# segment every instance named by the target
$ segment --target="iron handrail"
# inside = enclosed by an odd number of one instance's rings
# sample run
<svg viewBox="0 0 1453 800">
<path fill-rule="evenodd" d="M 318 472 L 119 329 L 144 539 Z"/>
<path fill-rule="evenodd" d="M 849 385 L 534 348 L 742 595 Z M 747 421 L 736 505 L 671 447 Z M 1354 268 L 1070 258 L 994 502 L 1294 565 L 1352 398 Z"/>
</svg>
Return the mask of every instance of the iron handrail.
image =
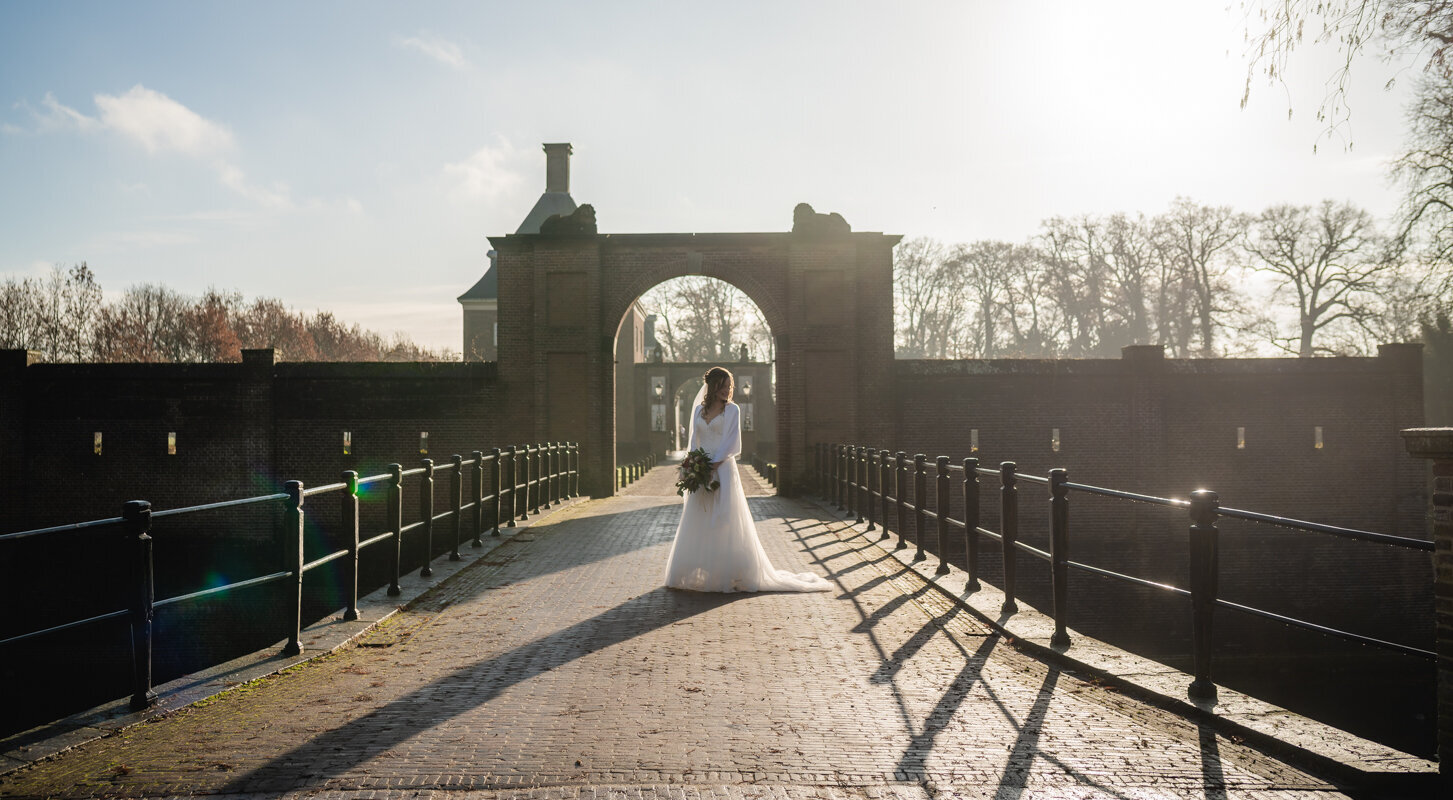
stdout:
<svg viewBox="0 0 1453 800">
<path fill-rule="evenodd" d="M 1345 639 L 1367 645 L 1393 650 L 1408 655 L 1434 660 L 1438 656 L 1435 652 L 1333 628 L 1222 599 L 1214 600 L 1216 606 L 1234 610 L 1301 628 Z"/>
<path fill-rule="evenodd" d="M 67 629 L 129 615 L 131 609 L 123 609 L 88 618 L 70 622 L 44 629 L 14 636 L 0 641 L 0 646 L 47 634 L 55 633 Z"/>
<path fill-rule="evenodd" d="M 1080 570 L 1145 587 L 1169 591 L 1175 594 L 1190 597 L 1191 591 L 1169 584 L 1157 582 L 1101 568 L 1075 561 L 1067 560 L 1066 565 Z"/>
<path fill-rule="evenodd" d="M 53 533 L 72 532 L 110 525 L 120 524 L 125 520 L 121 517 L 114 517 L 77 523 L 73 523 L 0 535 L 0 541 L 12 540 Z"/>
<path fill-rule="evenodd" d="M 285 578 L 291 577 L 295 574 L 289 570 L 273 573 L 223 585 L 209 588 L 186 594 L 155 601 L 152 607 L 160 607 L 201 597 L 256 585 L 261 585 Z"/>
<path fill-rule="evenodd" d="M 357 558 L 362 549 L 393 540 L 393 576 L 388 588 L 390 596 L 399 594 L 403 536 L 423 527 L 427 535 L 422 574 L 429 575 L 434 522 L 451 516 L 455 518 L 452 560 L 458 560 L 465 534 L 463 512 L 471 511 L 475 547 L 487 527 L 498 537 L 502 523 L 514 527 L 517 510 L 521 517 L 580 495 L 580 448 L 577 442 L 519 446 L 486 454 L 479 450 L 467 460 L 458 455 L 439 465 L 426 458 L 422 467 L 406 470 L 394 463 L 388 473 L 360 477 L 353 471 L 344 472 L 344 481 L 307 488 L 299 481 L 288 481 L 284 492 L 156 511 L 145 500 L 125 503 L 123 516 L 0 534 L 0 542 L 121 525 L 138 563 L 134 598 L 142 598 L 131 607 L 1 639 L 0 646 L 110 620 L 132 617 L 132 708 L 139 711 L 155 702 L 151 686 L 152 614 L 155 609 L 243 588 L 290 580 L 294 586 L 285 591 L 293 607 L 285 656 L 301 650 L 303 580 L 306 573 L 343 558 L 354 558 L 352 584 L 343 619 L 357 619 L 358 581 Z M 154 519 L 252 504 L 283 501 L 285 516 L 278 532 L 283 543 L 297 541 L 287 569 L 153 601 L 152 528 Z M 341 518 L 346 533 L 351 528 L 350 545 L 304 563 L 304 497 L 342 493 Z M 361 540 L 358 534 L 358 487 L 387 482 L 389 529 Z M 421 487 L 422 519 L 404 525 L 401 500 L 403 478 L 426 475 Z M 451 469 L 449 494 L 452 507 L 433 515 L 433 476 Z M 464 496 L 465 466 L 473 468 L 472 492 Z M 496 465 L 486 479 L 484 464 Z M 314 514 L 314 504 L 305 513 Z"/>
<path fill-rule="evenodd" d="M 1217 511 L 1220 516 L 1237 518 L 1287 528 L 1327 534 L 1355 540 L 1384 544 L 1429 552 L 1434 552 L 1434 541 L 1425 540 L 1329 525 L 1231 508 L 1222 508 Z"/>
<path fill-rule="evenodd" d="M 392 539 L 395 535 L 394 531 L 390 530 L 364 540 L 360 540 L 358 546 L 360 550 L 389 539 Z"/>
<path fill-rule="evenodd" d="M 1160 497 L 1070 482 L 1066 482 L 1065 486 L 1071 490 L 1162 506 L 1189 508 L 1190 501 Z"/>
<path fill-rule="evenodd" d="M 1015 540 L 1013 544 L 1016 548 L 1029 553 L 1045 561 L 1053 561 L 1052 555 L 1047 551 L 1042 550 L 1019 540 Z"/>
<path fill-rule="evenodd" d="M 303 572 L 306 573 L 344 556 L 349 555 L 351 551 L 345 548 L 318 558 L 313 561 L 303 565 Z"/>
<path fill-rule="evenodd" d="M 284 493 L 280 493 L 239 499 L 159 511 L 153 511 L 151 515 L 153 519 L 183 514 L 279 500 L 289 497 Z"/>
<path fill-rule="evenodd" d="M 1064 571 L 1070 567 L 1108 578 L 1195 599 L 1205 592 L 1197 607 L 1195 627 L 1201 631 L 1203 609 L 1218 606 L 1419 658 L 1436 658 L 1432 651 L 1344 631 L 1216 598 L 1214 578 L 1197 589 L 1197 563 L 1203 571 L 1207 562 L 1196 555 L 1208 545 L 1214 550 L 1215 524 L 1220 518 L 1232 518 L 1425 552 L 1434 551 L 1433 541 L 1380 533 L 1219 506 L 1215 492 L 1192 493 L 1210 504 L 1197 509 L 1193 502 L 1067 481 L 1063 470 L 1054 470 L 1049 477 L 1021 474 L 1007 461 L 998 470 L 976 466 L 977 459 L 965 459 L 962 465 L 948 463 L 947 457 L 936 458 L 936 476 L 927 470 L 928 458 L 920 453 L 910 462 L 901 451 L 892 459 L 883 451 L 847 445 L 819 445 L 817 467 L 819 489 L 857 522 L 867 521 L 870 532 L 879 521 L 884 527 L 880 540 L 890 536 L 890 502 L 897 508 L 898 550 L 907 547 L 903 529 L 909 517 L 917 520 L 914 537 L 918 547 L 914 561 L 926 559 L 922 543 L 929 531 L 929 521 L 938 522 L 940 575 L 950 571 L 944 556 L 944 533 L 950 526 L 967 532 L 969 586 L 976 588 L 977 535 L 999 540 L 1004 547 L 1005 612 L 1015 612 L 1013 553 L 1023 551 L 1051 564 L 1056 628 L 1052 642 L 1069 644 L 1064 624 L 1067 589 Z M 1157 582 L 1054 556 L 1068 539 L 1068 498 L 1074 492 L 1192 511 L 1192 590 Z M 1018 540 L 1018 503 L 1016 483 L 1048 485 L 1051 495 L 1051 548 L 1047 551 Z M 1002 477 L 1003 485 L 1001 521 L 1006 529 L 1002 534 L 974 525 L 979 513 L 978 476 Z M 1196 679 L 1191 694 L 1214 697 L 1214 685 L 1210 683 L 1209 646 L 1196 634 Z M 963 488 L 966 518 L 961 521 L 947 514 L 950 475 L 956 475 Z M 915 483 L 914 498 L 890 496 L 887 483 L 891 472 L 895 489 L 903 489 L 905 479 Z M 930 508 L 924 489 L 929 480 L 935 482 L 937 511 Z M 874 504 L 881 504 L 881 514 L 875 519 Z M 968 508 L 973 486 L 973 511 Z"/>
</svg>

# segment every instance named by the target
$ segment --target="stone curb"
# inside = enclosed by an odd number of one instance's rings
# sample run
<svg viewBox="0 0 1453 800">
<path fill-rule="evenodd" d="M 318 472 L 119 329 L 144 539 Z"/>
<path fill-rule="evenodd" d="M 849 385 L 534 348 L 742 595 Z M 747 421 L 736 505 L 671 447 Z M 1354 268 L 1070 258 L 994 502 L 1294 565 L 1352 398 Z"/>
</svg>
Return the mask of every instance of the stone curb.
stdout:
<svg viewBox="0 0 1453 800">
<path fill-rule="evenodd" d="M 949 575 L 934 575 L 939 559 L 931 555 L 925 560 L 914 563 L 915 547 L 892 551 L 885 540 L 879 547 L 965 610 L 1036 657 L 1106 681 L 1125 694 L 1193 720 L 1209 723 L 1225 735 L 1238 737 L 1263 750 L 1337 782 L 1364 789 L 1401 790 L 1401 783 L 1437 779 L 1439 763 L 1411 755 L 1283 709 L 1218 684 L 1216 703 L 1192 701 L 1187 694 L 1191 675 L 1120 649 L 1067 628 L 1069 646 L 1051 645 L 1054 620 L 1020 599 L 1016 601 L 1019 611 L 1008 615 L 1002 612 L 1004 593 L 980 577 L 980 590 L 969 591 L 966 572 L 955 566 Z M 866 523 L 853 523 L 824 499 L 805 495 L 797 499 L 823 510 L 826 519 L 839 521 L 863 535 Z M 882 535 L 876 527 L 872 536 Z"/>
<path fill-rule="evenodd" d="M 272 646 L 155 687 L 157 701 L 151 708 L 132 712 L 127 697 L 0 739 L 0 776 L 61 753 L 71 748 L 168 715 L 175 711 L 216 696 L 254 680 L 260 679 L 334 652 L 358 639 L 434 588 L 440 586 L 522 532 L 557 513 L 591 499 L 583 496 L 568 499 L 525 520 L 517 520 L 513 528 L 501 527 L 499 536 L 483 535 L 479 549 L 467 545 L 460 550 L 460 561 L 451 561 L 444 555 L 431 562 L 433 575 L 425 579 L 414 570 L 400 578 L 401 595 L 389 597 L 385 586 L 358 600 L 359 620 L 343 622 L 340 609 L 302 631 L 302 652 L 292 656 L 280 655 L 285 640 L 280 640 Z"/>
</svg>

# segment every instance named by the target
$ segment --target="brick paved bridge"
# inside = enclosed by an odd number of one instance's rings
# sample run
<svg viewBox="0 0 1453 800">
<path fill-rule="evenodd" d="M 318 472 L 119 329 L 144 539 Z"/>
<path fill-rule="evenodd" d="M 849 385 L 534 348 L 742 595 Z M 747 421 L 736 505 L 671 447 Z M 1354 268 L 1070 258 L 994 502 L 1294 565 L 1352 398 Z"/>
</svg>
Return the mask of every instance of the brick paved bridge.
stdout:
<svg viewBox="0 0 1453 800">
<path fill-rule="evenodd" d="M 618 497 L 566 505 L 479 557 L 360 638 L 353 646 L 1 776 L 2 797 L 149 796 L 231 794 L 355 797 L 622 798 L 694 798 L 1177 797 L 1337 796 L 1339 788 L 1215 730 L 1023 654 L 854 528 L 808 503 L 770 496 L 750 469 L 743 469 L 767 549 L 777 566 L 825 574 L 838 588 L 822 594 L 703 595 L 663 589 L 660 576 L 679 512 L 670 468 L 662 466 Z"/>
</svg>

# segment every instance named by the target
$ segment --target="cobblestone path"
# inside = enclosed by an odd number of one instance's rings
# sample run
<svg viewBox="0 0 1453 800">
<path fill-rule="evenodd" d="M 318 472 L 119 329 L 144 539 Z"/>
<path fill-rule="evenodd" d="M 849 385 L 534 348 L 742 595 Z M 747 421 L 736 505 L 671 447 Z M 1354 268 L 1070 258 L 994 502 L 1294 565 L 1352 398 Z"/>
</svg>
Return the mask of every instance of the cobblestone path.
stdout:
<svg viewBox="0 0 1453 800">
<path fill-rule="evenodd" d="M 767 495 L 750 500 L 774 564 L 828 575 L 837 589 L 818 594 L 706 595 L 663 589 L 660 576 L 679 513 L 672 467 L 660 467 L 615 498 L 576 505 L 547 518 L 383 625 L 358 645 L 0 778 L 0 797 L 164 796 L 223 793 L 348 798 L 434 796 L 507 800 L 635 800 L 639 798 L 750 800 L 982 797 L 1336 797 L 1334 788 L 1244 745 L 1025 656 L 903 570 L 866 536 L 840 522 L 823 522 L 814 507 Z"/>
</svg>

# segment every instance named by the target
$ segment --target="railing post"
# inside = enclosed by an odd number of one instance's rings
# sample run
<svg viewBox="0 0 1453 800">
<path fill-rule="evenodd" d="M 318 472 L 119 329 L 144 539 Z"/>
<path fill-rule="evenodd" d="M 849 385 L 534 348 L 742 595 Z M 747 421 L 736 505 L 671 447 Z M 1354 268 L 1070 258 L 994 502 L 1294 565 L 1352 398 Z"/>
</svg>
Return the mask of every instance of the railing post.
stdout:
<svg viewBox="0 0 1453 800">
<path fill-rule="evenodd" d="M 516 527 L 516 518 L 518 514 L 517 498 L 518 492 L 518 446 L 511 445 L 508 450 L 507 465 L 508 494 L 509 498 L 507 507 L 509 511 L 507 527 Z M 503 494 L 500 501 L 503 502 Z"/>
<path fill-rule="evenodd" d="M 926 518 L 925 509 L 926 479 L 926 454 L 919 453 L 914 456 L 914 483 L 915 539 L 916 551 L 913 558 L 914 562 L 923 561 L 927 558 L 923 544 L 925 536 Z"/>
<path fill-rule="evenodd" d="M 867 479 L 868 462 L 867 458 L 868 448 L 858 445 L 854 450 L 854 470 L 856 487 L 855 494 L 855 503 L 854 507 L 857 523 L 864 522 L 868 513 L 865 507 L 870 497 L 867 489 L 868 477 Z"/>
<path fill-rule="evenodd" d="M 880 518 L 882 525 L 879 541 L 889 539 L 889 479 L 891 472 L 890 460 L 892 454 L 887 450 L 880 450 L 879 455 Z"/>
<path fill-rule="evenodd" d="M 907 545 L 905 539 L 907 527 L 906 523 L 907 503 L 905 495 L 908 482 L 906 455 L 905 451 L 897 451 L 895 456 L 896 462 L 895 487 L 895 496 L 897 504 L 897 529 L 899 536 L 895 551 L 905 549 Z"/>
<path fill-rule="evenodd" d="M 359 520 L 358 475 L 356 471 L 349 470 L 342 473 L 345 489 L 341 497 L 341 524 L 342 532 L 347 541 L 348 553 L 346 567 L 349 581 L 348 602 L 343 618 L 346 621 L 358 620 L 359 616 L 357 605 L 359 590 Z"/>
<path fill-rule="evenodd" d="M 421 462 L 424 472 L 421 478 L 420 493 L 420 511 L 424 537 L 424 548 L 423 565 L 418 573 L 422 577 L 429 577 L 433 575 L 431 565 L 432 559 L 434 479 L 434 463 L 432 459 L 424 458 Z"/>
<path fill-rule="evenodd" d="M 1004 577 L 1004 599 L 1001 610 L 1008 613 L 1014 613 L 1018 610 L 1015 598 L 1015 591 L 1017 579 L 1017 548 L 1015 544 L 1018 537 L 1018 493 L 1016 483 L 1016 463 L 1007 461 L 1001 463 L 1001 520 L 1002 554 Z"/>
<path fill-rule="evenodd" d="M 843 445 L 832 444 L 832 477 L 834 506 L 840 511 L 844 510 L 842 485 L 844 480 L 843 471 Z"/>
<path fill-rule="evenodd" d="M 551 468 L 552 506 L 559 506 L 563 501 L 563 458 L 564 444 L 557 442 L 552 445 L 551 458 Z"/>
<path fill-rule="evenodd" d="M 1214 701 L 1218 695 L 1211 674 L 1213 639 L 1213 614 L 1218 592 L 1218 529 L 1216 525 L 1219 506 L 1218 493 L 1207 490 L 1196 490 L 1191 493 L 1190 518 L 1190 582 L 1193 616 L 1193 644 L 1194 680 L 1189 688 L 1189 695 L 1198 700 Z"/>
<path fill-rule="evenodd" d="M 564 464 L 566 447 L 564 442 L 557 442 L 554 446 L 552 458 L 552 505 L 559 505 L 563 503 L 565 498 L 565 488 L 564 484 L 565 468 Z"/>
<path fill-rule="evenodd" d="M 462 478 L 463 460 L 460 454 L 451 455 L 452 472 L 450 482 L 450 499 L 452 503 L 454 536 L 452 548 L 449 557 L 450 561 L 459 561 L 461 557 L 458 551 L 462 538 L 463 529 L 462 524 Z"/>
<path fill-rule="evenodd" d="M 503 500 L 503 470 L 501 464 L 502 453 L 500 448 L 494 447 L 491 451 L 492 463 L 491 467 L 490 480 L 494 497 L 491 507 L 491 525 L 492 529 L 491 536 L 500 536 L 501 509 Z"/>
<path fill-rule="evenodd" d="M 951 571 L 946 554 L 946 542 L 948 535 L 948 521 L 950 510 L 950 479 L 948 469 L 948 457 L 941 455 L 936 458 L 937 470 L 937 484 L 936 488 L 937 508 L 937 544 L 939 563 L 935 571 L 935 575 L 946 575 Z"/>
<path fill-rule="evenodd" d="M 130 609 L 132 685 L 131 710 L 142 710 L 154 704 L 156 695 L 152 688 L 152 648 L 154 585 L 153 539 L 149 534 L 151 519 L 151 504 L 147 501 L 128 501 L 122 507 L 123 531 L 130 544 L 134 580 Z"/>
<path fill-rule="evenodd" d="M 532 514 L 538 516 L 541 512 L 542 507 L 548 507 L 548 498 L 546 494 L 548 487 L 548 481 L 546 475 L 546 445 L 543 444 L 534 448 L 534 488 Z"/>
<path fill-rule="evenodd" d="M 966 589 L 975 592 L 981 588 L 978 578 L 978 529 L 980 525 L 980 504 L 979 477 L 977 473 L 979 462 L 977 458 L 965 458 L 963 462 L 965 476 L 962 489 L 965 514 L 966 558 L 968 577 Z"/>
<path fill-rule="evenodd" d="M 521 491 L 522 495 L 516 508 L 519 520 L 524 521 L 528 519 L 530 498 L 530 445 L 526 444 L 520 446 L 519 456 L 523 459 L 524 475 L 524 481 L 517 480 L 517 491 Z"/>
<path fill-rule="evenodd" d="M 386 510 L 388 524 L 392 527 L 394 533 L 393 562 L 387 596 L 397 596 L 401 594 L 400 583 L 402 560 L 402 465 L 392 462 L 388 467 L 390 478 L 387 489 Z"/>
<path fill-rule="evenodd" d="M 1053 618 L 1056 626 L 1050 642 L 1055 646 L 1067 646 L 1071 643 L 1066 631 L 1068 587 L 1068 538 L 1069 490 L 1067 486 L 1067 470 L 1057 467 L 1049 472 L 1051 536 L 1050 540 Z"/>
<path fill-rule="evenodd" d="M 570 494 L 571 498 L 579 496 L 579 473 L 580 469 L 579 448 L 579 444 L 573 441 L 570 445 L 571 469 L 571 490 Z"/>
<path fill-rule="evenodd" d="M 483 547 L 481 538 L 484 527 L 484 456 L 481 450 L 473 450 L 471 456 L 473 460 L 472 478 L 473 498 L 473 526 L 474 532 L 471 546 L 476 548 Z"/>
<path fill-rule="evenodd" d="M 868 524 L 862 531 L 878 530 L 878 526 L 873 523 L 873 475 L 876 471 L 873 467 L 873 457 L 879 452 L 871 447 L 863 447 L 863 512 Z"/>
<path fill-rule="evenodd" d="M 847 450 L 849 462 L 848 472 L 849 482 L 847 488 L 847 516 L 853 517 L 855 524 L 862 522 L 860 486 L 861 480 L 860 467 L 862 447 L 858 446 L 849 446 Z"/>
<path fill-rule="evenodd" d="M 283 544 L 288 567 L 291 572 L 286 591 L 291 608 L 287 614 L 288 640 L 282 652 L 285 656 L 298 655 L 301 651 L 301 613 L 304 557 L 303 548 L 304 513 L 302 509 L 303 501 L 303 484 L 300 480 L 286 481 L 285 488 L 287 497 L 282 530 L 280 538 Z"/>
</svg>

